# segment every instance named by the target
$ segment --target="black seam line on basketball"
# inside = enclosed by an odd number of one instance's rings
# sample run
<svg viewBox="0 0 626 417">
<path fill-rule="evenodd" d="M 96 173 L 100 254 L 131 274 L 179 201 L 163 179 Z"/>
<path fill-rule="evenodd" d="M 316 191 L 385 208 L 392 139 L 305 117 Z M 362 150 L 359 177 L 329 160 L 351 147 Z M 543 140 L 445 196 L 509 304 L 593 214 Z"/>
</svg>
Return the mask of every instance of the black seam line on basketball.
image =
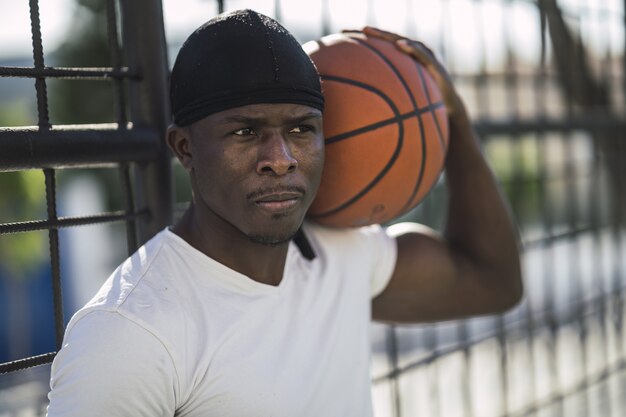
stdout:
<svg viewBox="0 0 626 417">
<path fill-rule="evenodd" d="M 353 136 L 375 130 L 392 124 L 401 122 L 424 113 L 433 111 L 444 106 L 443 102 L 439 102 L 420 109 L 387 119 L 350 131 L 329 137 L 324 141 L 327 146 Z"/>
<path fill-rule="evenodd" d="M 423 75 L 423 68 L 415 61 L 415 66 L 417 70 L 420 77 L 422 84 L 424 92 L 425 90 L 427 100 L 430 106 L 432 102 L 426 81 L 425 77 Z M 439 141 L 442 148 L 444 151 L 446 147 L 443 139 L 443 135 L 436 113 L 432 112 L 433 117 L 437 132 Z"/>
<path fill-rule="evenodd" d="M 364 195 L 372 189 L 386 174 L 394 164 L 398 157 L 402 148 L 403 143 L 404 127 L 403 122 L 398 122 L 398 134 L 396 147 L 390 159 L 376 177 L 359 192 L 347 201 L 332 209 L 325 212 L 309 215 L 313 218 L 318 218 L 328 216 L 338 212 L 349 206 L 360 199 Z M 323 76 L 321 78 L 336 81 L 343 82 L 357 86 L 366 89 L 379 96 L 389 105 L 393 112 L 396 120 L 400 116 L 399 111 L 395 104 L 386 94 L 372 86 L 361 82 L 341 77 L 329 76 Z"/>
<path fill-rule="evenodd" d="M 432 101 L 423 71 L 424 71 L 423 67 L 417 62 L 414 63 L 421 81 L 423 89 L 425 92 L 428 104 L 432 106 Z M 444 151 L 446 147 L 443 140 L 443 136 L 439 122 L 436 115 L 434 111 L 431 111 L 432 116 L 436 127 L 439 143 Z M 403 208 L 402 211 L 405 211 L 410 208 L 411 203 L 417 194 L 420 185 L 423 178 L 420 179 L 409 201 Z M 424 196 L 428 194 L 431 191 L 435 184 L 432 184 L 430 188 L 426 192 Z M 424 159 L 422 164 L 425 169 L 426 160 Z M 423 170 L 420 174 L 420 178 L 423 174 Z"/>
<path fill-rule="evenodd" d="M 424 173 L 427 155 L 427 149 L 425 139 L 425 133 L 424 124 L 420 113 L 417 113 L 418 125 L 419 125 L 422 153 L 422 155 L 420 167 L 414 190 L 410 197 L 398 212 L 393 217 L 403 214 L 405 210 L 409 207 L 411 203 L 418 191 L 422 181 Z M 361 39 L 355 37 L 351 37 L 356 41 L 380 57 L 394 73 L 401 83 L 409 97 L 416 113 L 418 109 L 417 103 L 413 94 L 406 81 L 396 66 L 379 50 Z M 418 71 L 419 78 L 423 80 L 422 74 Z M 427 103 L 430 104 L 430 99 Z"/>
<path fill-rule="evenodd" d="M 420 166 L 417 179 L 413 190 L 409 198 L 399 211 L 397 215 L 400 215 L 407 211 L 411 206 L 422 184 L 427 160 L 426 156 L 427 152 L 425 137 L 424 123 L 422 122 L 421 114 L 417 116 L 420 118 L 419 128 L 420 128 L 422 151 L 422 162 Z M 428 94 L 427 87 L 424 76 L 419 65 L 416 64 L 417 73 L 423 88 L 426 94 L 428 105 L 432 104 Z"/>
<path fill-rule="evenodd" d="M 401 83 L 410 99 L 412 104 L 415 111 L 417 111 L 418 107 L 414 96 L 406 81 L 400 72 L 397 68 L 380 50 L 376 48 L 372 45 L 357 37 L 348 36 L 363 46 L 370 50 L 382 59 L 385 63 L 394 73 Z"/>
</svg>

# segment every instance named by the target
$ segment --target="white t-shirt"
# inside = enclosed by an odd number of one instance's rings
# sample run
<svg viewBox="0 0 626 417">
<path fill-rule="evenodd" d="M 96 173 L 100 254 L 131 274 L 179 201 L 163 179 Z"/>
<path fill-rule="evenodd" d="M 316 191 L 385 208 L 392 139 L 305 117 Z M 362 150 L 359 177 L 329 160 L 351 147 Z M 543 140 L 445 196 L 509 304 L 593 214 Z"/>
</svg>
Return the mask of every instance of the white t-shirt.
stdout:
<svg viewBox="0 0 626 417">
<path fill-rule="evenodd" d="M 89 303 L 74 315 L 67 327 L 63 346 L 53 362 L 48 416 L 113 417 L 171 416 L 200 417 L 296 417 L 363 417 L 372 415 L 370 377 L 370 338 L 371 299 L 385 288 L 395 265 L 397 244 L 378 226 L 349 230 L 335 230 L 307 224 L 304 230 L 317 256 L 312 261 L 303 257 L 295 244 L 290 242 L 283 278 L 278 287 L 259 283 L 209 258 L 167 229 L 158 234 L 118 268 Z"/>
</svg>

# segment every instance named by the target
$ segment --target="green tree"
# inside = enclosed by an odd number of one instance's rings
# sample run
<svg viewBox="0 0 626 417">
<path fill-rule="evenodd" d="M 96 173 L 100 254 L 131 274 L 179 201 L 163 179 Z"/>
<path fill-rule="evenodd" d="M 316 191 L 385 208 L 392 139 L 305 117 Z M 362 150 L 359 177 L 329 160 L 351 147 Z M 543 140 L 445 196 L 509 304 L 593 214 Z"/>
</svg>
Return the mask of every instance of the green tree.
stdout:
<svg viewBox="0 0 626 417">
<path fill-rule="evenodd" d="M 39 170 L 24 171 L 5 173 L 0 174 L 0 195 L 10 197 L 0 199 L 0 215 L 3 222 L 13 222 L 40 219 L 45 213 L 45 194 L 43 190 L 43 173 Z M 14 234 L 0 235 L 0 264 L 4 273 L 8 273 L 12 279 L 22 279 L 28 276 L 30 272 L 37 269 L 44 260 L 46 249 L 45 232 L 27 232 Z"/>
</svg>

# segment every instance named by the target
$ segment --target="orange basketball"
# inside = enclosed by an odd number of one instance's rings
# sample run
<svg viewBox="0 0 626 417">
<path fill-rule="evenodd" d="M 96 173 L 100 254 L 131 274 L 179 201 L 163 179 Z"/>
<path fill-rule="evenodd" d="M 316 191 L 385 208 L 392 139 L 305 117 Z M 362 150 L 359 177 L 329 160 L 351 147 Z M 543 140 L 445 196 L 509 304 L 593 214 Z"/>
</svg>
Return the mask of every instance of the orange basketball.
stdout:
<svg viewBox="0 0 626 417">
<path fill-rule="evenodd" d="M 325 100 L 324 125 L 326 160 L 320 189 L 308 213 L 310 219 L 321 224 L 340 227 L 351 227 L 388 222 L 412 209 L 421 202 L 436 182 L 442 170 L 448 145 L 448 127 L 446 111 L 440 90 L 423 66 L 389 42 L 356 32 L 344 34 L 333 34 L 305 44 L 304 48 L 315 63 L 320 73 Z"/>
</svg>

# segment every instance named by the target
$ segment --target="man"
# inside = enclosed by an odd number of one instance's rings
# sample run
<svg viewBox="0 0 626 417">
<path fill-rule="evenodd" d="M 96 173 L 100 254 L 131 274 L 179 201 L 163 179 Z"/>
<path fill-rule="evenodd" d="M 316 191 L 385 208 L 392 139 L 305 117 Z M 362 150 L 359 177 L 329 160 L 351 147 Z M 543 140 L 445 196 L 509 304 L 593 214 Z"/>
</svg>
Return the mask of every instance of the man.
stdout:
<svg viewBox="0 0 626 417">
<path fill-rule="evenodd" d="M 167 134 L 167 143 L 189 174 L 194 198 L 178 223 L 160 233 L 118 268 L 95 297 L 72 318 L 52 370 L 49 416 L 372 416 L 369 380 L 369 319 L 405 323 L 447 319 L 503 311 L 518 302 L 522 292 L 515 228 L 491 173 L 482 156 L 463 105 L 444 70 L 424 45 L 367 27 L 366 33 L 392 42 L 426 66 L 442 88 L 450 120 L 451 139 L 446 169 L 451 202 L 444 237 L 419 225 L 404 226 L 395 237 L 379 226 L 345 230 L 325 228 L 303 221 L 319 184 L 324 160 L 322 125 L 323 98 L 318 73 L 295 39 L 275 21 L 248 9 L 219 16 L 195 31 L 181 48 L 172 72 L 171 95 L 174 122 Z"/>
</svg>

